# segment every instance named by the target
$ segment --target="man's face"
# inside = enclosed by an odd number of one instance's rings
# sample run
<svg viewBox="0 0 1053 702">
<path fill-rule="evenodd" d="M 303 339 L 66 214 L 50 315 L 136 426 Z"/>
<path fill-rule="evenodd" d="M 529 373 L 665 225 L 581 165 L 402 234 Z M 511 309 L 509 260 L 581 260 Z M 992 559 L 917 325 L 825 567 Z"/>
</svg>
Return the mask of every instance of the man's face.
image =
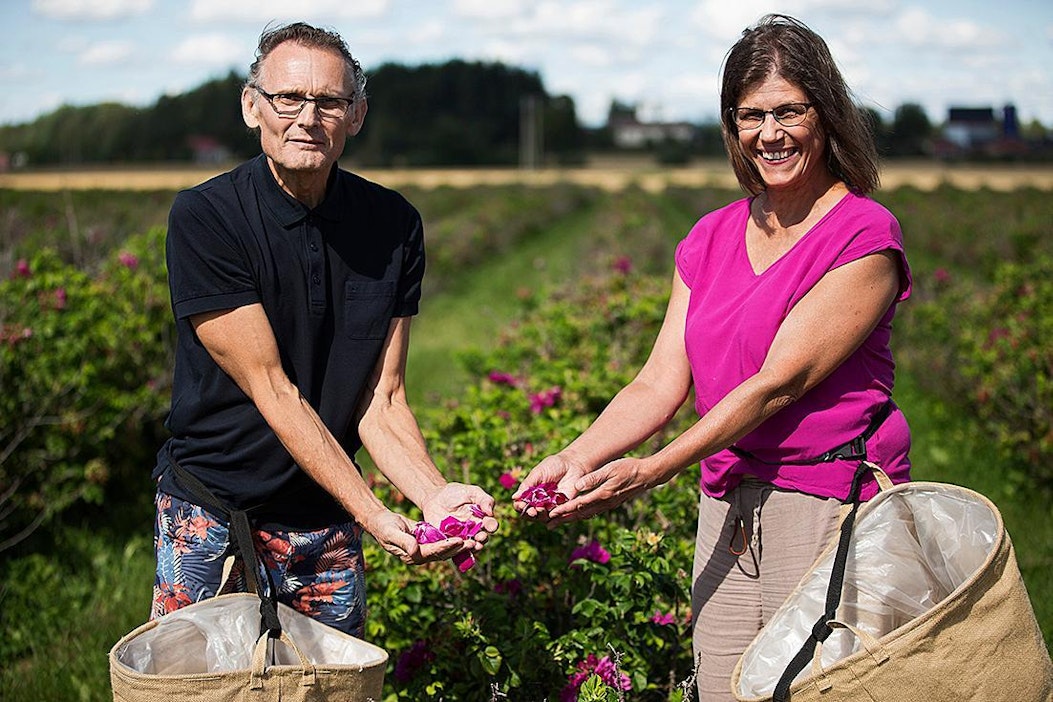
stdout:
<svg viewBox="0 0 1053 702">
<path fill-rule="evenodd" d="M 280 116 L 260 91 L 273 95 L 287 94 L 311 97 L 351 97 L 352 81 L 347 65 L 339 53 L 330 50 L 308 47 L 292 42 L 286 42 L 273 49 L 263 62 L 257 84 L 259 90 L 247 87 L 242 94 L 243 121 L 251 128 L 260 128 L 261 148 L 278 171 L 327 173 L 342 153 L 347 137 L 357 134 L 361 128 L 366 110 L 364 98 L 356 101 L 342 117 L 326 116 L 320 113 L 316 104 L 307 102 L 297 116 Z"/>
</svg>

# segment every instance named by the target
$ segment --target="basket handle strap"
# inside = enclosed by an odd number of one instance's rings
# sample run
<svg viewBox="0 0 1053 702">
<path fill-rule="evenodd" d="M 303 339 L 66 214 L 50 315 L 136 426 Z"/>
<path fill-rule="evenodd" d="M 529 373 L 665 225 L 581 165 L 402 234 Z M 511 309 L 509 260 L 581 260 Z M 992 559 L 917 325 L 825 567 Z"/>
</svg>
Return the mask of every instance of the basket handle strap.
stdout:
<svg viewBox="0 0 1053 702">
<path fill-rule="evenodd" d="M 878 491 L 883 492 L 891 489 L 894 485 L 891 479 L 883 469 L 876 464 L 869 461 L 863 461 L 863 464 L 867 466 L 871 471 L 878 486 Z M 842 524 L 844 520 L 852 509 L 853 505 L 850 499 L 841 505 L 838 524 Z"/>
<path fill-rule="evenodd" d="M 828 623 L 835 618 L 837 609 L 840 603 L 852 531 L 860 503 L 863 477 L 872 470 L 872 465 L 862 460 L 854 474 L 847 501 L 852 507 L 841 523 L 839 540 L 834 560 L 825 603 L 825 610 L 815 623 L 808 637 L 782 674 L 773 693 L 773 702 L 786 702 L 790 699 L 789 688 L 796 677 L 812 659 L 817 645 L 826 640 L 834 629 Z"/>
<path fill-rule="evenodd" d="M 856 636 L 860 641 L 863 647 L 876 664 L 880 665 L 889 660 L 890 655 L 875 636 L 864 630 L 838 620 L 831 620 L 826 623 L 832 628 L 846 629 Z M 822 651 L 823 643 L 818 643 L 813 654 L 811 669 L 813 680 L 817 690 L 821 693 L 829 690 L 832 686 L 822 666 Z"/>
<path fill-rule="evenodd" d="M 277 603 L 273 586 L 268 592 L 258 580 L 258 565 L 248 513 L 241 509 L 231 509 L 195 476 L 178 464 L 173 457 L 169 455 L 170 466 L 178 483 L 192 495 L 197 503 L 228 520 L 231 542 L 236 555 L 240 555 L 245 567 L 245 575 L 248 588 L 260 597 L 261 633 L 268 632 L 272 638 L 277 638 L 283 633 L 277 611 Z"/>
<path fill-rule="evenodd" d="M 251 668 L 249 690 L 263 690 L 263 681 L 267 667 L 268 655 L 268 647 L 273 637 L 261 634 L 254 647 Z M 306 687 L 314 685 L 316 681 L 316 673 L 314 665 L 286 631 L 281 631 L 277 639 L 290 648 L 297 655 L 303 672 L 301 684 Z"/>
</svg>

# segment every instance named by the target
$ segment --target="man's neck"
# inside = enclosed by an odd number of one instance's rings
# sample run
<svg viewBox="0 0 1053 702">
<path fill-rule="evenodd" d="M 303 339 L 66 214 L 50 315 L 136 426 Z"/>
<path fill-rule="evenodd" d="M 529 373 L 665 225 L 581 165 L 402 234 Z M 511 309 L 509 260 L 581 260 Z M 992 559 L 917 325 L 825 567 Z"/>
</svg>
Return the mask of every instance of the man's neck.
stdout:
<svg viewBox="0 0 1053 702">
<path fill-rule="evenodd" d="M 292 171 L 278 168 L 272 160 L 268 159 L 268 164 L 272 174 L 280 187 L 291 196 L 302 203 L 310 209 L 317 207 L 325 198 L 330 169 L 322 171 Z"/>
</svg>

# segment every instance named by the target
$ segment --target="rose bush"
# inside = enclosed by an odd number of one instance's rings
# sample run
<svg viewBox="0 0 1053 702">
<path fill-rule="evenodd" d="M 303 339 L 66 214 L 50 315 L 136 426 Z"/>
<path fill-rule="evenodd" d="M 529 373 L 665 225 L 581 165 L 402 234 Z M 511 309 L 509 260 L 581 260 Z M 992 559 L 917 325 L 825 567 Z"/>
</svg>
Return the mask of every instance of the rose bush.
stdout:
<svg viewBox="0 0 1053 702">
<path fill-rule="evenodd" d="M 917 277 L 918 299 L 910 307 L 901 354 L 908 366 L 924 367 L 927 372 L 918 374 L 927 389 L 975 413 L 1006 459 L 1007 473 L 1014 485 L 1053 487 L 1053 346 L 1048 342 L 1053 335 L 1053 256 L 1040 256 L 1027 263 L 1004 263 L 996 266 L 991 284 L 952 274 L 939 267 L 929 275 Z"/>
<path fill-rule="evenodd" d="M 144 468 L 152 458 L 167 406 L 171 359 L 169 297 L 164 275 L 164 230 L 157 229 L 129 240 L 90 272 L 62 263 L 55 252 L 44 248 L 30 258 L 18 261 L 9 279 L 0 281 L 0 484 L 0 552 L 22 540 L 64 510 L 81 502 L 100 502 L 107 487 L 147 486 Z"/>
<path fill-rule="evenodd" d="M 478 555 L 476 567 L 462 575 L 445 562 L 414 569 L 393 566 L 370 543 L 366 561 L 379 565 L 369 573 L 369 616 L 366 636 L 392 653 L 388 699 L 487 699 L 498 693 L 517 700 L 587 699 L 590 689 L 630 695 L 633 700 L 676 700 L 680 683 L 692 672 L 688 584 L 697 509 L 697 471 L 693 471 L 608 515 L 554 530 L 516 514 L 511 499 L 521 479 L 542 457 L 562 447 L 579 433 L 643 362 L 660 326 L 668 294 L 666 281 L 616 272 L 582 282 L 569 291 L 525 302 L 528 310 L 491 354 L 471 353 L 461 359 L 479 380 L 462 397 L 419 412 L 431 452 L 448 475 L 481 485 L 495 496 L 501 528 Z M 650 444 L 652 449 L 691 419 L 689 409 Z M 559 499 L 551 485 L 533 496 L 540 501 Z M 618 675 L 611 673 L 612 649 L 618 656 Z M 539 393 L 548 399 L 538 408 Z"/>
</svg>

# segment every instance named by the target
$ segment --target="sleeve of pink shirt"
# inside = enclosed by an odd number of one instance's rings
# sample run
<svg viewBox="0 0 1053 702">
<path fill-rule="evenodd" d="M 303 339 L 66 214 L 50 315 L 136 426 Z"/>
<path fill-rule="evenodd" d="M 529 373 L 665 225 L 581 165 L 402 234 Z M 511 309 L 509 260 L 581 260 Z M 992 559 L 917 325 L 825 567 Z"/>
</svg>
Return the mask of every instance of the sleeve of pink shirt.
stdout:
<svg viewBox="0 0 1053 702">
<path fill-rule="evenodd" d="M 912 289 L 912 276 L 904 251 L 902 230 L 896 218 L 883 207 L 872 201 L 861 201 L 867 204 L 865 221 L 860 222 L 860 229 L 831 265 L 832 269 L 860 259 L 866 256 L 883 251 L 891 250 L 896 252 L 900 271 L 900 292 L 896 301 L 901 303 L 910 297 Z"/>
</svg>

